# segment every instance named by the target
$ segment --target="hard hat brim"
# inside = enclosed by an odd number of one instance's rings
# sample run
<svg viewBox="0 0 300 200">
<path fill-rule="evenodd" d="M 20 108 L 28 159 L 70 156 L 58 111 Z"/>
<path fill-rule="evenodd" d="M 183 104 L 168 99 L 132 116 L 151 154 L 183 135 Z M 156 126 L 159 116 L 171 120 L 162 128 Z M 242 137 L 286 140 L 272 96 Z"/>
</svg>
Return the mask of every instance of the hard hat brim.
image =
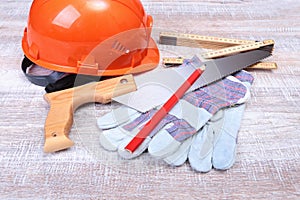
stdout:
<svg viewBox="0 0 300 200">
<path fill-rule="evenodd" d="M 27 37 L 23 37 L 22 41 L 22 45 L 23 51 L 26 57 L 34 63 L 45 68 L 55 71 L 68 73 L 81 74 L 99 76 L 115 76 L 127 74 L 132 74 L 139 73 L 151 70 L 157 67 L 159 63 L 160 57 L 159 49 L 158 48 L 156 42 L 152 39 L 154 38 L 150 38 L 149 41 L 147 48 L 144 50 L 148 51 L 141 61 L 137 66 L 130 66 L 126 68 L 115 69 L 111 69 L 111 70 L 108 68 L 104 70 L 94 70 L 94 72 L 84 70 L 83 68 L 78 68 L 71 66 L 65 66 L 54 64 L 38 58 L 38 56 L 35 58 L 30 51 L 27 41 Z"/>
</svg>

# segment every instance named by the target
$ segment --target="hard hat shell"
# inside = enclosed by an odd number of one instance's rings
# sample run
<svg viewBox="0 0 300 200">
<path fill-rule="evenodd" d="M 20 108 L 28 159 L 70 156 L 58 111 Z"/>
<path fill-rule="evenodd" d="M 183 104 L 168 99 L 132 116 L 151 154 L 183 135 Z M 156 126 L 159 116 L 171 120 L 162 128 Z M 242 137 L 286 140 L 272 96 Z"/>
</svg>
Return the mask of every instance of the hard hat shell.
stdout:
<svg viewBox="0 0 300 200">
<path fill-rule="evenodd" d="M 128 73 L 137 73 L 152 69 L 156 67 L 159 61 L 159 51 L 154 40 L 151 37 L 152 25 L 153 21 L 151 16 L 146 14 L 140 0 L 34 0 L 31 7 L 28 19 L 28 25 L 25 29 L 22 41 L 22 46 L 25 56 L 36 64 L 49 69 L 62 72 L 84 74 L 103 76 L 111 76 L 120 75 Z"/>
</svg>

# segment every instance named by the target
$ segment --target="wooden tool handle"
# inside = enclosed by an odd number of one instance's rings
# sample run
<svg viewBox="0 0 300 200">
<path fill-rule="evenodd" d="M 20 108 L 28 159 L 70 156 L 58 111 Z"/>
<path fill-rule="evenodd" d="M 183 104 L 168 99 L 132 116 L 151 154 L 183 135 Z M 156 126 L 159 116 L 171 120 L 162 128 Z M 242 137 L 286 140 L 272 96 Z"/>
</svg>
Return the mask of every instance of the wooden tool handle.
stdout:
<svg viewBox="0 0 300 200">
<path fill-rule="evenodd" d="M 106 103 L 110 102 L 113 97 L 128 93 L 136 90 L 136 86 L 132 75 L 126 75 L 124 76 L 110 79 L 98 82 L 95 82 L 73 88 L 44 95 L 45 100 L 50 104 L 50 109 L 47 116 L 44 128 L 45 130 L 45 137 L 44 152 L 53 152 L 65 149 L 71 147 L 74 143 L 68 138 L 68 134 L 72 126 L 73 122 L 73 115 L 76 109 L 83 104 L 93 102 Z"/>
</svg>

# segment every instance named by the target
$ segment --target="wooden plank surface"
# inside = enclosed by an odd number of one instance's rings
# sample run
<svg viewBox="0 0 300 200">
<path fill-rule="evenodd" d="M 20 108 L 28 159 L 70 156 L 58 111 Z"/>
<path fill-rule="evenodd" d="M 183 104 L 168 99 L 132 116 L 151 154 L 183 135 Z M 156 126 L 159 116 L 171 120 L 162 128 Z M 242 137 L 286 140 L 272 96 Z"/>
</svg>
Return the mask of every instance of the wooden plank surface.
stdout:
<svg viewBox="0 0 300 200">
<path fill-rule="evenodd" d="M 72 149 L 52 154 L 43 154 L 43 126 L 49 107 L 43 99 L 44 89 L 28 82 L 20 70 L 20 63 L 22 59 L 21 40 L 31 2 L 27 0 L 14 1 L 10 0 L 2 0 L 0 6 L 0 165 L 0 199 L 169 199 L 300 199 L 300 63 L 300 2 L 296 0 L 277 1 L 273 0 L 203 0 L 199 1 L 175 0 L 143 0 L 144 8 L 154 17 L 154 38 L 158 39 L 157 34 L 161 31 L 174 31 L 206 35 L 255 40 L 274 39 L 275 43 L 274 55 L 267 60 L 278 63 L 278 69 L 272 71 L 252 70 L 255 80 L 252 90 L 252 97 L 247 107 L 239 134 L 236 163 L 229 171 L 213 171 L 203 174 L 192 171 L 188 163 L 178 168 L 172 168 L 146 154 L 137 159 L 127 161 L 119 158 L 115 153 L 107 152 L 100 147 L 98 137 L 99 133 L 95 119 L 119 105 L 114 103 L 109 105 L 89 104 L 80 108 L 76 113 L 74 123 L 70 136 L 76 144 Z M 163 55 L 178 55 L 180 52 L 171 47 L 159 46 Z"/>
</svg>

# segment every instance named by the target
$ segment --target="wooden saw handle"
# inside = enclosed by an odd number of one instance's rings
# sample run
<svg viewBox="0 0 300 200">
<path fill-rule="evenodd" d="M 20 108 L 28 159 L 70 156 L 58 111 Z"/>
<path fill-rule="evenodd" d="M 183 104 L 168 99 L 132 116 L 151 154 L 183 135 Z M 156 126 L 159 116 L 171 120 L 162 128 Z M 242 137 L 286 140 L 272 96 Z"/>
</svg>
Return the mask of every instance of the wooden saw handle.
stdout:
<svg viewBox="0 0 300 200">
<path fill-rule="evenodd" d="M 136 86 L 132 75 L 126 75 L 124 76 L 110 79 L 98 82 L 95 82 L 65 90 L 60 91 L 46 94 L 44 96 L 45 100 L 50 104 L 50 109 L 47 116 L 44 128 L 45 132 L 45 137 L 44 152 L 53 152 L 69 148 L 75 143 L 68 138 L 68 134 L 72 126 L 73 122 L 73 115 L 76 109 L 80 106 L 86 103 L 95 102 L 103 103 L 104 104 L 110 102 L 113 97 L 128 93 L 136 90 Z"/>
</svg>

